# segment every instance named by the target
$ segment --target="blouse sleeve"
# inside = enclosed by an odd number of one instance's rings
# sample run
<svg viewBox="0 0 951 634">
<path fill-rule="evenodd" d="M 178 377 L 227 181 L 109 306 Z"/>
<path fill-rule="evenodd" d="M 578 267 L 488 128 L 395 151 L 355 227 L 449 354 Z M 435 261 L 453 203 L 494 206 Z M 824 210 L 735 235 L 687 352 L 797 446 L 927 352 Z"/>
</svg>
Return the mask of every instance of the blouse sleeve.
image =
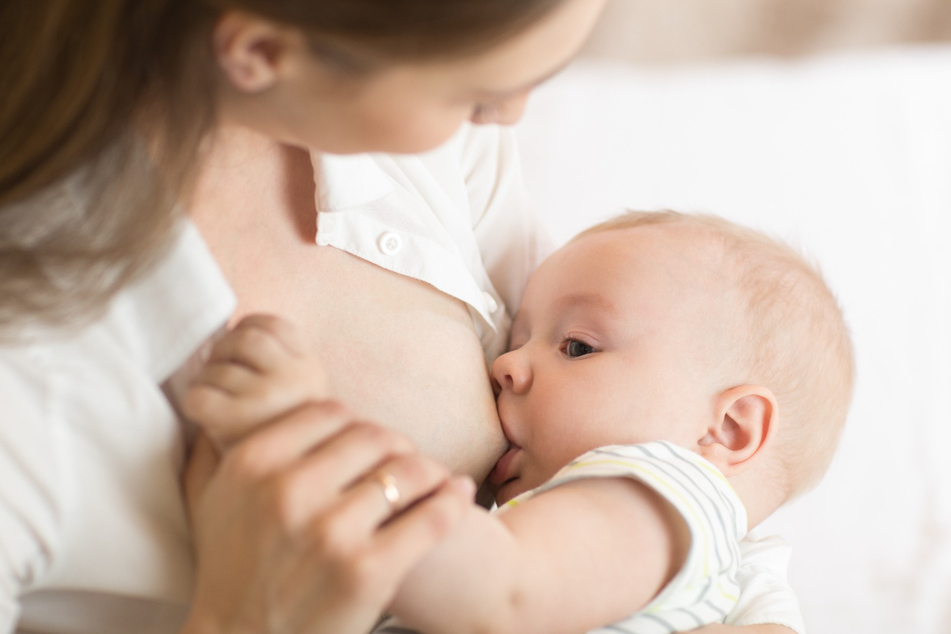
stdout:
<svg viewBox="0 0 951 634">
<path fill-rule="evenodd" d="M 511 128 L 495 126 L 469 126 L 462 148 L 461 162 L 469 198 L 473 229 L 485 268 L 494 286 L 512 314 L 516 312 L 528 277 L 538 265 L 552 250 L 552 244 L 547 228 L 537 215 L 524 186 L 515 134 Z"/>
<path fill-rule="evenodd" d="M 20 608 L 19 598 L 23 591 L 43 576 L 55 551 L 60 494 L 54 427 L 48 399 L 44 398 L 45 382 L 35 359 L 10 359 L 0 355 L 0 484 L 0 632 L 12 632 L 19 616 Z"/>
<path fill-rule="evenodd" d="M 726 624 L 738 626 L 773 624 L 785 626 L 800 634 L 805 634 L 806 629 L 797 598 L 787 580 L 787 570 L 791 551 L 787 542 L 778 536 L 772 535 L 756 539 L 749 536 L 740 541 L 741 561 L 737 577 L 740 587 L 740 596 L 738 602 L 726 620 Z"/>
</svg>

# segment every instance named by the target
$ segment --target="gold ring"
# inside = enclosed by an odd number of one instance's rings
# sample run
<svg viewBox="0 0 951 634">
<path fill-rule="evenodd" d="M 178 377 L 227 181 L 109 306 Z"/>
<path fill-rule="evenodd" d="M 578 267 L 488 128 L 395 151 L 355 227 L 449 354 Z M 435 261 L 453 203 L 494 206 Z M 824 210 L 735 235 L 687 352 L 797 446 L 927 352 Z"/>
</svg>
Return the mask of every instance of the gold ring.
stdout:
<svg viewBox="0 0 951 634">
<path fill-rule="evenodd" d="M 399 491 L 395 477 L 388 473 L 384 472 L 378 472 L 374 474 L 374 479 L 381 485 L 382 489 L 383 495 L 390 507 L 391 512 L 398 510 L 401 499 L 401 495 Z"/>
</svg>

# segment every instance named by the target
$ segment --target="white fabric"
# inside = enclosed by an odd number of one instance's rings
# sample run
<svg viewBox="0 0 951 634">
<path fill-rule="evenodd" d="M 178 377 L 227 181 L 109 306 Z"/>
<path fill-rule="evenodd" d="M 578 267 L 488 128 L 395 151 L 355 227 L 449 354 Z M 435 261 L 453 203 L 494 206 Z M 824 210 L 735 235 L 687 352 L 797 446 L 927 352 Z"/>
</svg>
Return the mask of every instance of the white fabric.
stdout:
<svg viewBox="0 0 951 634">
<path fill-rule="evenodd" d="M 499 509 L 499 513 L 524 503 L 539 494 L 572 481 L 590 478 L 629 478 L 641 482 L 673 506 L 683 520 L 690 535 L 690 547 L 682 567 L 670 582 L 643 608 L 625 619 L 591 632 L 598 634 L 617 632 L 632 634 L 670 634 L 722 621 L 736 603 L 739 595 L 737 573 L 740 562 L 739 541 L 746 532 L 747 518 L 744 506 L 724 476 L 714 466 L 697 454 L 667 442 L 652 442 L 635 445 L 617 445 L 602 447 L 583 454 L 558 471 L 548 482 L 515 498 Z"/>
<path fill-rule="evenodd" d="M 191 593 L 193 561 L 178 479 L 184 450 L 179 422 L 159 386 L 232 313 L 235 299 L 196 229 L 186 222 L 169 254 L 154 271 L 118 296 L 101 319 L 74 334 L 48 332 L 23 345 L 0 347 L 0 632 L 10 632 L 19 616 L 23 628 L 41 632 L 115 633 L 175 631 Z"/>
<path fill-rule="evenodd" d="M 534 94 L 519 132 L 528 188 L 557 241 L 626 208 L 713 212 L 791 240 L 817 259 L 843 305 L 857 351 L 857 382 L 849 421 L 833 465 L 819 488 L 780 510 L 755 532 L 781 532 L 794 547 L 788 575 L 798 594 L 810 634 L 947 633 L 951 595 L 951 425 L 951 248 L 951 45 L 866 52 L 798 61 L 753 60 L 698 67 L 647 69 L 588 62 L 569 69 Z"/>
<path fill-rule="evenodd" d="M 506 348 L 511 318 L 517 307 L 528 276 L 552 247 L 546 229 L 537 218 L 525 194 L 513 130 L 507 128 L 465 125 L 450 141 L 434 151 L 420 155 L 368 155 L 346 156 L 319 155 L 321 171 L 317 243 L 342 249 L 379 266 L 428 283 L 467 304 L 489 364 Z"/>
<path fill-rule="evenodd" d="M 797 598 L 790 588 L 786 575 L 791 555 L 791 547 L 781 538 L 774 535 L 757 538 L 748 535 L 740 542 L 741 564 L 737 572 L 737 579 L 740 585 L 740 595 L 737 603 L 726 619 L 725 624 L 742 626 L 769 623 L 783 625 L 801 634 L 805 633 L 805 625 Z"/>
</svg>

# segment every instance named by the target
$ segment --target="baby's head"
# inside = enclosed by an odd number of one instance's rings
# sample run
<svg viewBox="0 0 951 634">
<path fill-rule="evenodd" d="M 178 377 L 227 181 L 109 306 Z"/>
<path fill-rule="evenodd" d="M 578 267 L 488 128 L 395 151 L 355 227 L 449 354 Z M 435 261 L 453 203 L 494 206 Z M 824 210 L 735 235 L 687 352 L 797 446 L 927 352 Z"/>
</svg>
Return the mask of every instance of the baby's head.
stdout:
<svg viewBox="0 0 951 634">
<path fill-rule="evenodd" d="M 601 445 L 667 440 L 705 456 L 731 479 L 755 524 L 787 500 L 817 483 L 831 460 L 850 402 L 853 368 L 851 345 L 838 305 L 817 271 L 791 248 L 754 231 L 714 217 L 661 213 L 630 213 L 582 233 L 543 263 L 531 278 L 512 329 L 511 351 L 498 359 L 491 370 L 499 390 L 499 414 L 514 449 L 502 459 L 493 474 L 501 502 L 545 481 L 577 455 Z"/>
</svg>

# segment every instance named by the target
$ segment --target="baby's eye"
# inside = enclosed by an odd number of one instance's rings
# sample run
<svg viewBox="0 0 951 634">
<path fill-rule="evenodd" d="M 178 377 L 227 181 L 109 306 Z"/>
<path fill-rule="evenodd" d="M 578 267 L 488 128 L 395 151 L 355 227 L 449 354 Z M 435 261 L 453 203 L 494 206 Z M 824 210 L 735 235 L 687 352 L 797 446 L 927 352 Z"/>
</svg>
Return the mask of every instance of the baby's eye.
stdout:
<svg viewBox="0 0 951 634">
<path fill-rule="evenodd" d="M 590 345 L 578 340 L 572 339 L 566 341 L 565 350 L 565 354 L 570 358 L 575 358 L 584 356 L 595 352 L 595 349 Z"/>
</svg>

